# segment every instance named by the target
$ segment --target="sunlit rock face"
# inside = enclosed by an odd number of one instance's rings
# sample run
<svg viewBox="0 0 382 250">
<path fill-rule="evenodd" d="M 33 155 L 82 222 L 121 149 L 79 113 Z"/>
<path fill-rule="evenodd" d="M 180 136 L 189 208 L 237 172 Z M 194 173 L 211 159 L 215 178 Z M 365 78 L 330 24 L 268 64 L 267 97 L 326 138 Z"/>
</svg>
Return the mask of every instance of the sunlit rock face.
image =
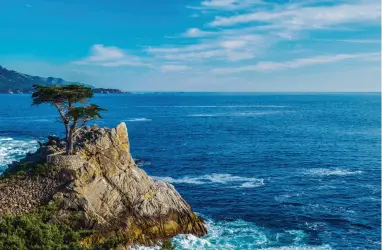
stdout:
<svg viewBox="0 0 382 250">
<path fill-rule="evenodd" d="M 205 235 L 207 232 L 202 219 L 193 213 L 190 207 L 171 184 L 162 181 L 154 180 L 141 169 L 137 167 L 130 153 L 130 147 L 126 125 L 122 123 L 115 128 L 100 128 L 96 126 L 83 128 L 77 136 L 75 155 L 68 156 L 64 155 L 65 143 L 58 138 L 52 137 L 34 154 L 27 157 L 22 161 L 29 162 L 44 159 L 57 172 L 54 176 L 39 178 L 35 180 L 27 178 L 29 182 L 40 183 L 41 179 L 54 181 L 49 185 L 50 191 L 34 198 L 34 205 L 44 202 L 50 198 L 60 202 L 60 210 L 59 214 L 64 215 L 69 212 L 78 211 L 83 215 L 83 226 L 90 229 L 95 229 L 101 233 L 119 232 L 138 243 L 149 244 L 157 240 L 172 237 L 178 234 L 190 233 L 199 236 Z M 8 207 L 6 211 L 12 211 L 12 207 Z"/>
</svg>

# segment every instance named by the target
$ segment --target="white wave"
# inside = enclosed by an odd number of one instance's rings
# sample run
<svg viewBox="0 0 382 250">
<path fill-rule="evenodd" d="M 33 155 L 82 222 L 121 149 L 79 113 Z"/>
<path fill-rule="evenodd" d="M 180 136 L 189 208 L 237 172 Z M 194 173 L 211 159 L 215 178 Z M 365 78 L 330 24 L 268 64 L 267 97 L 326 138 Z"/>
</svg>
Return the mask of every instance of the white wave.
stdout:
<svg viewBox="0 0 382 250">
<path fill-rule="evenodd" d="M 329 250 L 333 249 L 329 245 L 313 246 L 305 245 L 304 242 L 307 237 L 303 230 L 287 230 L 275 235 L 262 228 L 255 225 L 254 223 L 241 220 L 229 221 L 231 222 L 223 221 L 216 222 L 209 219 L 206 222 L 208 234 L 205 236 L 200 238 L 193 235 L 179 235 L 172 239 L 178 250 L 213 250 L 217 249 L 226 250 L 247 250 L 258 249 L 281 250 Z M 294 242 L 287 246 L 280 246 L 284 238 L 291 239 Z M 154 250 L 159 249 L 159 247 L 135 247 L 134 250 Z"/>
<path fill-rule="evenodd" d="M 323 245 L 321 246 L 289 246 L 277 247 L 263 248 L 266 250 L 329 250 L 333 249 L 329 246 L 331 245 Z"/>
<path fill-rule="evenodd" d="M 217 114 L 213 115 L 215 114 L 195 114 L 191 115 L 187 115 L 190 117 L 210 117 L 219 116 Z"/>
<path fill-rule="evenodd" d="M 305 246 L 304 241 L 306 238 L 306 234 L 301 230 L 290 230 L 274 235 L 262 228 L 256 226 L 254 223 L 241 220 L 237 220 L 229 222 L 225 221 L 215 222 L 211 220 L 207 220 L 207 227 L 208 233 L 206 236 L 199 238 L 192 235 L 179 235 L 173 239 L 174 242 L 180 250 L 192 249 L 193 250 L 222 249 L 232 249 L 236 250 L 257 249 L 282 249 L 289 250 L 296 249 L 300 250 L 307 249 L 313 250 L 314 249 L 331 249 L 329 245 L 319 246 Z M 273 247 L 281 244 L 283 238 L 293 239 L 293 242 L 291 246 L 287 246 Z"/>
<path fill-rule="evenodd" d="M 312 230 L 317 231 L 318 231 L 324 228 L 326 224 L 322 222 L 305 222 L 305 226 Z"/>
<path fill-rule="evenodd" d="M 231 187 L 250 188 L 259 187 L 264 185 L 264 180 L 250 177 L 246 177 L 234 176 L 230 174 L 211 174 L 207 175 L 192 177 L 187 176 L 182 178 L 162 177 L 158 177 L 154 176 L 151 178 L 165 181 L 171 183 L 196 184 L 195 185 L 218 184 L 224 184 L 231 183 L 238 184 Z"/>
<path fill-rule="evenodd" d="M 278 114 L 283 113 L 279 111 L 260 111 L 258 112 L 240 112 L 222 113 L 203 113 L 187 115 L 189 117 L 241 117 L 243 116 L 247 117 L 251 117 L 267 115 Z"/>
<path fill-rule="evenodd" d="M 13 140 L 13 138 L 0 138 L 0 141 L 9 141 Z"/>
<path fill-rule="evenodd" d="M 351 171 L 344 169 L 337 168 L 333 169 L 321 168 L 314 168 L 306 171 L 305 172 L 306 174 L 320 176 L 332 176 L 332 175 L 337 176 L 341 176 L 352 175 L 361 174 L 364 172 L 360 171 Z"/>
<path fill-rule="evenodd" d="M 151 247 L 141 246 L 134 246 L 136 247 L 132 247 L 131 250 L 160 250 L 160 247 L 158 246 Z"/>
<path fill-rule="evenodd" d="M 28 139 L 28 140 L 15 139 L 7 137 L 0 137 L 0 169 L 5 167 L 13 161 L 18 160 L 22 158 L 29 152 L 33 152 L 37 150 L 38 149 L 38 145 L 36 141 Z"/>
<path fill-rule="evenodd" d="M 137 106 L 135 107 L 144 108 L 187 108 L 285 108 L 288 106 L 274 105 L 206 105 L 184 106 L 180 105 L 170 106 L 166 105 L 168 106 Z"/>
<path fill-rule="evenodd" d="M 142 122 L 153 121 L 151 119 L 145 118 L 133 118 L 126 120 L 129 122 Z"/>
<path fill-rule="evenodd" d="M 246 182 L 244 183 L 239 187 L 244 188 L 251 188 L 260 187 L 264 185 L 264 181 L 263 179 L 259 179 L 259 181 L 257 182 Z"/>
<path fill-rule="evenodd" d="M 134 159 L 135 162 L 138 167 L 141 167 L 151 165 L 151 162 L 149 161 L 138 159 Z"/>
<path fill-rule="evenodd" d="M 344 206 L 328 206 L 321 204 L 307 204 L 302 207 L 302 210 L 307 212 L 309 213 L 314 212 L 315 214 L 318 213 L 337 214 L 345 215 L 349 216 L 353 216 L 357 214 L 357 212 L 348 207 Z"/>
</svg>

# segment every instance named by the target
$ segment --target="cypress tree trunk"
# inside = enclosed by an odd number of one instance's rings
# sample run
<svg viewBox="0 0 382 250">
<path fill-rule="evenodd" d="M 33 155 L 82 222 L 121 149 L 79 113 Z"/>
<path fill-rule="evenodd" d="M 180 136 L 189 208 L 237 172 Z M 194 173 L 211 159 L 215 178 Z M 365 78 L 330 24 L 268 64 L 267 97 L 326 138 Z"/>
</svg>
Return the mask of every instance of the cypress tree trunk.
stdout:
<svg viewBox="0 0 382 250">
<path fill-rule="evenodd" d="M 73 134 L 71 130 L 67 139 L 66 150 L 66 154 L 68 155 L 72 155 L 74 150 L 73 143 Z"/>
<path fill-rule="evenodd" d="M 65 127 L 66 137 L 65 137 L 68 142 L 69 134 L 69 122 L 66 118 L 62 110 L 58 104 L 56 103 L 54 103 L 54 105 L 58 111 L 63 122 Z"/>
<path fill-rule="evenodd" d="M 77 122 L 77 120 L 74 120 L 72 126 L 70 128 L 69 133 L 67 139 L 66 150 L 66 154 L 69 155 L 73 155 L 74 153 L 74 134 L 76 130 Z"/>
</svg>

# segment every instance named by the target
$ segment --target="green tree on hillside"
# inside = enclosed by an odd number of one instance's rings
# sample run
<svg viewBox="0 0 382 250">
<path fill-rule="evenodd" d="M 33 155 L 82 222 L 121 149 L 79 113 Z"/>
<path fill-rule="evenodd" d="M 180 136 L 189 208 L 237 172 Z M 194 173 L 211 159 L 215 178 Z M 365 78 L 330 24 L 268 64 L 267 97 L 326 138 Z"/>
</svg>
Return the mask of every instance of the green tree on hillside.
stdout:
<svg viewBox="0 0 382 250">
<path fill-rule="evenodd" d="M 79 103 L 85 104 L 89 98 L 93 98 L 93 92 L 91 88 L 80 85 L 76 85 L 61 86 L 50 86 L 34 85 L 35 90 L 32 95 L 33 102 L 32 105 L 49 104 L 53 105 L 58 111 L 65 127 L 66 137 L 65 135 L 66 145 L 66 154 L 70 155 L 74 153 L 74 148 L 75 138 L 77 135 L 79 130 L 88 122 L 101 117 L 100 112 L 106 110 L 94 104 L 79 106 Z"/>
</svg>

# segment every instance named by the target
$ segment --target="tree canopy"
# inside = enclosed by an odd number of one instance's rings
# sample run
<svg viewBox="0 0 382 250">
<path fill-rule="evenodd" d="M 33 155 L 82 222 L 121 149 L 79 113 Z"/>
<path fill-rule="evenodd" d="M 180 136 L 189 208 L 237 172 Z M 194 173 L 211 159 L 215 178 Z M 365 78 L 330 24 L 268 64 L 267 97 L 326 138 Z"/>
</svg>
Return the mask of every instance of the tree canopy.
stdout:
<svg viewBox="0 0 382 250">
<path fill-rule="evenodd" d="M 50 104 L 56 107 L 60 115 L 62 122 L 64 123 L 66 135 L 66 154 L 74 154 L 74 140 L 80 128 L 90 121 L 95 119 L 102 118 L 100 112 L 106 110 L 95 104 L 93 104 L 82 106 L 74 105 L 80 103 L 85 104 L 88 100 L 88 99 L 93 97 L 93 92 L 91 88 L 81 85 L 70 84 L 72 85 L 60 86 L 52 86 L 34 85 L 35 90 L 32 95 L 32 105 Z"/>
<path fill-rule="evenodd" d="M 52 86 L 34 85 L 35 90 L 32 95 L 33 101 L 33 105 L 39 105 L 43 103 L 61 104 L 61 105 L 66 103 L 68 106 L 72 106 L 73 103 L 80 102 L 86 102 L 88 98 L 93 98 L 93 92 L 91 88 L 82 85 L 78 85 L 72 84 L 73 85 L 61 86 Z"/>
</svg>

